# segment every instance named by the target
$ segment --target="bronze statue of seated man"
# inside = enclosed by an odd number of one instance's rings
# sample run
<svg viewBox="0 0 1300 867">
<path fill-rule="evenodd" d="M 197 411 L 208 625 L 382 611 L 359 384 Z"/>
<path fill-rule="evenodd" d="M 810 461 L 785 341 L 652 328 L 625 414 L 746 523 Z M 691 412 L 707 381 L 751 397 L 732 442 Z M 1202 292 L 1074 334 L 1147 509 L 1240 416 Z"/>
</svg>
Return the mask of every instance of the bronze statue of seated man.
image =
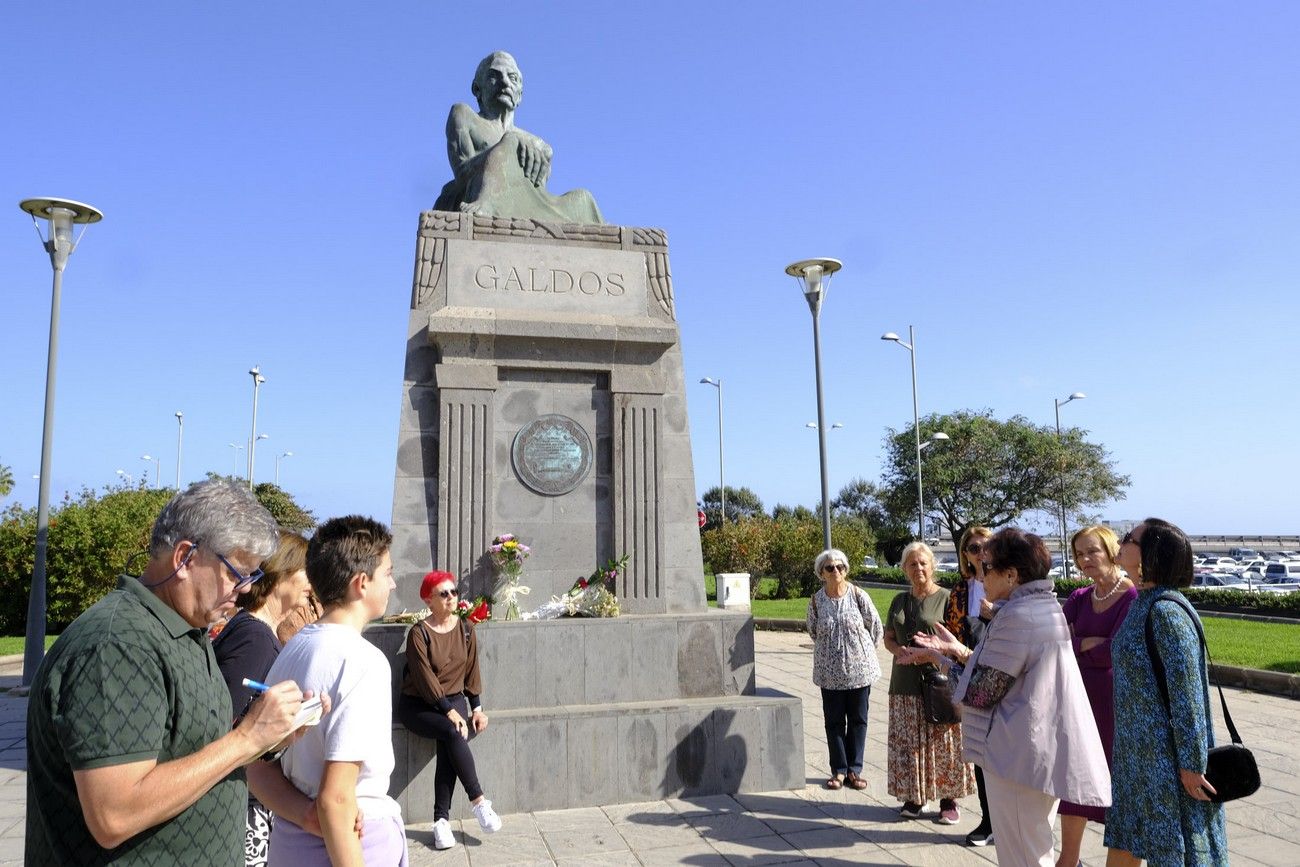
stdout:
<svg viewBox="0 0 1300 867">
<path fill-rule="evenodd" d="M 582 188 L 555 197 L 545 189 L 554 151 L 542 139 L 514 125 L 514 115 L 523 97 L 523 77 L 511 54 L 497 50 L 484 59 L 477 68 L 471 90 L 479 103 L 478 113 L 463 103 L 453 105 L 447 123 L 447 147 L 454 178 L 442 188 L 434 209 L 540 220 L 599 224 L 604 222 L 592 195 Z"/>
</svg>

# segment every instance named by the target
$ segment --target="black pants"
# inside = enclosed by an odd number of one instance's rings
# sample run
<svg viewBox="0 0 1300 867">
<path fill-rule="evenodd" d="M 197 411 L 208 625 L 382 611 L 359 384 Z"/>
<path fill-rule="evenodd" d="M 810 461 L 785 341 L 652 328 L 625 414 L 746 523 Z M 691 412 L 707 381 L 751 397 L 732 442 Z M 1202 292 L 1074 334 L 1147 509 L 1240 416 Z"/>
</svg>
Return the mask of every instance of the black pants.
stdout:
<svg viewBox="0 0 1300 867">
<path fill-rule="evenodd" d="M 870 685 L 858 689 L 840 690 L 821 689 L 824 721 L 832 774 L 861 773 L 862 769 L 868 721 L 867 716 Z"/>
<path fill-rule="evenodd" d="M 476 800 L 484 793 L 478 780 L 469 743 L 456 729 L 451 720 L 444 714 L 415 696 L 402 694 L 398 704 L 398 719 L 411 732 L 437 741 L 436 765 L 434 779 L 434 820 L 449 818 L 450 806 L 456 780 L 460 780 L 470 801 Z M 453 708 L 468 722 L 470 717 L 467 699 L 462 695 L 451 698 Z M 475 736 L 470 725 L 470 737 Z"/>
<path fill-rule="evenodd" d="M 978 765 L 974 765 L 974 769 L 977 785 L 978 798 L 982 814 L 982 818 L 978 826 L 982 829 L 991 829 L 991 816 L 989 809 L 985 780 L 981 767 Z"/>
</svg>

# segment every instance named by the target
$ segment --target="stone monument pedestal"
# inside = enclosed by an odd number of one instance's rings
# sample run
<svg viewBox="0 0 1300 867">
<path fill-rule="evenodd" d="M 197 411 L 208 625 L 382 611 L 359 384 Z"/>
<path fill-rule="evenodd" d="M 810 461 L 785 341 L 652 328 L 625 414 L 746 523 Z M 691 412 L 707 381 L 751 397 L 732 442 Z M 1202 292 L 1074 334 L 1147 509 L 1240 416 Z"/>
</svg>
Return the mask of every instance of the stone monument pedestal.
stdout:
<svg viewBox="0 0 1300 867">
<path fill-rule="evenodd" d="M 803 787 L 804 781 L 800 702 L 793 697 L 755 695 L 752 620 L 747 613 L 711 610 L 705 604 L 684 381 L 666 239 L 661 230 L 427 211 L 420 216 L 393 509 L 395 606 L 420 609 L 420 577 L 432 567 L 456 574 L 465 597 L 491 592 L 497 579 L 486 553 L 494 537 L 509 531 L 532 548 L 521 582 L 532 590 L 518 601 L 525 610 L 535 609 L 608 560 L 628 557 L 615 588 L 624 617 L 486 623 L 479 626 L 480 661 L 490 725 L 473 746 L 481 780 L 499 812 L 531 811 L 690 795 Z M 409 822 L 432 819 L 433 743 L 396 728 L 393 790 Z M 366 634 L 388 654 L 400 679 L 405 627 L 378 627 Z"/>
</svg>

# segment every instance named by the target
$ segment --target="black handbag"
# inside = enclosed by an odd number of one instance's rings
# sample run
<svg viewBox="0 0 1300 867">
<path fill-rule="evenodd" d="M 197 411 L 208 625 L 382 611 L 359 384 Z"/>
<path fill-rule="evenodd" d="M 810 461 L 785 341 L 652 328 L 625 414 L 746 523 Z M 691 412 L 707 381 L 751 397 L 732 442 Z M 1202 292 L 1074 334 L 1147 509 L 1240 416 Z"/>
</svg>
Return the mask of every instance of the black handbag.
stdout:
<svg viewBox="0 0 1300 867">
<path fill-rule="evenodd" d="M 961 722 L 961 708 L 953 702 L 955 683 L 946 673 L 933 667 L 922 675 L 922 702 L 925 715 L 930 724 L 945 725 Z"/>
<path fill-rule="evenodd" d="M 1252 752 L 1245 747 L 1232 720 L 1221 685 L 1217 685 L 1225 721 L 1232 743 L 1209 749 L 1205 776 L 1216 793 L 1206 793 L 1212 802 L 1221 803 L 1249 796 L 1260 788 L 1261 782 L 1257 764 Z M 1154 641 L 1150 617 L 1154 602 L 1145 620 L 1145 641 L 1166 712 L 1172 714 L 1163 664 Z M 1208 647 L 1198 618 L 1180 598 L 1167 598 L 1186 611 L 1196 629 L 1205 658 L 1210 661 Z"/>
</svg>

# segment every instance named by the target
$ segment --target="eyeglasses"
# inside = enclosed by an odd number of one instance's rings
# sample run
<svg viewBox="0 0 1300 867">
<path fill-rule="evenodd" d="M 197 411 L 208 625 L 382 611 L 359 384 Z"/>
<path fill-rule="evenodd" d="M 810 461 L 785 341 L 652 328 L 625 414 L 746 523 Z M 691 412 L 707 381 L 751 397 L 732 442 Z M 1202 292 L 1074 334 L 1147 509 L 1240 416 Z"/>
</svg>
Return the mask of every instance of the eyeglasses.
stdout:
<svg viewBox="0 0 1300 867">
<path fill-rule="evenodd" d="M 241 594 L 247 590 L 264 576 L 264 572 L 260 568 L 254 570 L 246 576 L 237 569 L 221 554 L 214 551 L 215 556 L 235 575 L 236 581 L 234 590 L 237 594 Z"/>
<path fill-rule="evenodd" d="M 1135 528 L 1125 533 L 1121 541 L 1121 545 L 1128 544 L 1140 545 L 1140 539 L 1133 536 L 1137 528 Z"/>
<path fill-rule="evenodd" d="M 831 563 L 825 565 L 823 568 L 823 572 L 847 572 L 848 568 L 846 564 L 838 563 Z"/>
<path fill-rule="evenodd" d="M 975 542 L 971 542 L 966 545 L 964 549 L 967 554 L 979 554 L 983 547 L 981 543 Z"/>
<path fill-rule="evenodd" d="M 438 596 L 444 599 L 452 598 L 458 596 L 458 590 L 454 588 L 438 591 Z"/>
</svg>

